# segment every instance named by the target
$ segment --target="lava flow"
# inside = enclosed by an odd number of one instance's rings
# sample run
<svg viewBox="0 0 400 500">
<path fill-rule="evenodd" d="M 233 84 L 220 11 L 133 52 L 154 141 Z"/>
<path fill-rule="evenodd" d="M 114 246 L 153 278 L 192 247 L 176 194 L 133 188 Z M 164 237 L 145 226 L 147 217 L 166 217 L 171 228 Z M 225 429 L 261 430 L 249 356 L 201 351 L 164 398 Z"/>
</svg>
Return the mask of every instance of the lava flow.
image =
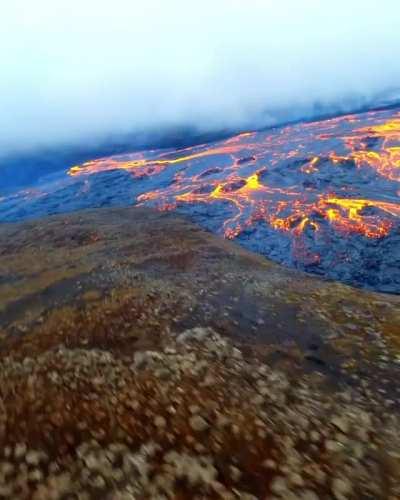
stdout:
<svg viewBox="0 0 400 500">
<path fill-rule="evenodd" d="M 226 140 L 178 150 L 155 150 L 103 158 L 72 167 L 69 171 L 70 176 L 90 179 L 89 175 L 106 171 L 124 170 L 131 174 L 134 185 L 134 203 L 166 210 L 176 209 L 187 214 L 209 229 L 222 233 L 228 238 L 237 238 L 241 244 L 286 264 L 346 281 L 388 291 L 400 292 L 400 245 L 396 243 L 399 238 L 400 216 L 400 111 L 391 109 L 344 116 L 308 123 L 300 123 L 260 132 L 243 133 Z"/>
</svg>

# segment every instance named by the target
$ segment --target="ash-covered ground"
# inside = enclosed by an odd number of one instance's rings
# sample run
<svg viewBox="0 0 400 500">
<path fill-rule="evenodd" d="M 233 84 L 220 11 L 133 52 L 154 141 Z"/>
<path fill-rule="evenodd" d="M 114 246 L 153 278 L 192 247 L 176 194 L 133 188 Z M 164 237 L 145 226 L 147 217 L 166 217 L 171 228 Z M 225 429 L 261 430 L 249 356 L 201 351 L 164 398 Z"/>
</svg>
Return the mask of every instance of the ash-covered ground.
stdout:
<svg viewBox="0 0 400 500">
<path fill-rule="evenodd" d="M 90 207 L 136 205 L 156 207 L 162 210 L 176 210 L 187 215 L 202 226 L 236 241 L 247 248 L 289 266 L 355 285 L 392 293 L 400 293 L 400 109 L 385 109 L 308 123 L 299 123 L 265 131 L 244 133 L 220 141 L 181 149 L 153 150 L 102 158 L 71 167 L 64 173 L 26 190 L 0 198 L 0 221 L 13 221 Z"/>
</svg>

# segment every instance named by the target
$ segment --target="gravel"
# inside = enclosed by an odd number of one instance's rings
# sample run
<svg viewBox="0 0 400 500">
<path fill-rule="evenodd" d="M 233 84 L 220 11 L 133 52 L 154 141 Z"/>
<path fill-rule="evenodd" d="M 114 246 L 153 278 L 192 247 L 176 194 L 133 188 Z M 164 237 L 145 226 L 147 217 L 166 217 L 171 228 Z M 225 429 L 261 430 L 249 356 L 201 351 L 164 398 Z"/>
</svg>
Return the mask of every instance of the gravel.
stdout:
<svg viewBox="0 0 400 500">
<path fill-rule="evenodd" d="M 8 412 L 2 416 L 11 432 L 1 435 L 4 445 L 0 454 L 0 498 L 28 499 L 79 498 L 192 498 L 199 494 L 204 498 L 296 498 L 312 500 L 334 497 L 339 500 L 364 497 L 377 498 L 396 498 L 400 492 L 399 420 L 396 414 L 387 412 L 355 389 L 349 389 L 351 398 L 343 391 L 326 392 L 314 383 L 311 374 L 293 378 L 255 358 L 243 356 L 240 347 L 210 329 L 203 331 L 197 328 L 168 336 L 167 344 L 160 352 L 143 350 L 123 357 L 97 349 L 70 349 L 63 347 L 42 354 L 34 359 L 13 360 L 11 356 L 2 360 L 0 374 L 1 398 L 7 402 Z M 155 373 L 162 368 L 169 376 L 160 378 Z M 203 384 L 207 377 L 214 379 L 213 386 Z"/>
</svg>

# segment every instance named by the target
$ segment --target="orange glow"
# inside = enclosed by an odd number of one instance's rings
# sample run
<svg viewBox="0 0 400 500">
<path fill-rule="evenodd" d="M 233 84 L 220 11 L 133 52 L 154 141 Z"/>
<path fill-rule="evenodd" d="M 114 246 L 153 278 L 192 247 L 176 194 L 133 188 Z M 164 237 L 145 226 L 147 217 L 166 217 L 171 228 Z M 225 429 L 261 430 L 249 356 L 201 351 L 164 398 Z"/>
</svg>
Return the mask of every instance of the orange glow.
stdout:
<svg viewBox="0 0 400 500">
<path fill-rule="evenodd" d="M 320 161 L 320 158 L 316 156 L 317 157 L 313 157 L 311 161 L 301 168 L 302 171 L 308 174 L 310 174 L 317 171 L 318 170 L 317 165 Z"/>
<path fill-rule="evenodd" d="M 347 138 L 346 141 L 347 146 L 352 150 L 348 157 L 356 162 L 357 166 L 360 167 L 367 165 L 375 169 L 382 176 L 394 181 L 400 181 L 400 148 L 398 145 L 400 138 L 400 118 L 397 117 L 382 124 L 365 127 L 358 129 L 356 134 Z M 366 136 L 382 140 L 382 145 L 379 151 L 365 150 L 359 148 L 362 146 L 364 136 Z"/>
<path fill-rule="evenodd" d="M 383 216 L 390 214 L 395 217 L 400 217 L 400 205 L 377 201 L 358 199 L 344 199 L 332 197 L 328 197 L 320 200 L 319 206 L 322 212 L 325 212 L 327 218 L 335 228 L 343 233 L 358 233 L 371 238 L 379 238 L 387 235 L 392 227 L 392 223 Z M 377 213 L 373 215 L 363 215 L 362 211 L 367 208 L 374 208 Z M 333 205 L 334 208 L 325 208 Z"/>
<path fill-rule="evenodd" d="M 246 179 L 246 183 L 245 188 L 249 190 L 254 190 L 261 189 L 263 186 L 259 183 L 257 174 L 254 174 Z"/>
<path fill-rule="evenodd" d="M 150 187 L 136 197 L 135 203 L 155 205 L 164 210 L 170 210 L 184 204 L 208 204 L 224 202 L 232 208 L 224 221 L 222 232 L 228 238 L 234 238 L 260 222 L 274 230 L 292 235 L 295 249 L 309 262 L 318 262 L 318 255 L 307 253 L 301 239 L 306 233 L 309 238 L 319 238 L 324 227 L 344 235 L 357 234 L 367 238 L 384 238 L 400 219 L 400 205 L 395 195 L 383 200 L 374 195 L 370 199 L 361 197 L 357 191 L 353 193 L 352 186 L 342 185 L 338 192 L 324 192 L 317 182 L 327 170 L 334 181 L 337 173 L 343 176 L 355 171 L 355 176 L 368 175 L 368 182 L 374 187 L 375 179 L 395 183 L 400 182 L 400 113 L 386 111 L 381 115 L 377 112 L 344 116 L 318 122 L 297 124 L 265 132 L 247 132 L 219 142 L 172 151 L 151 151 L 94 160 L 71 168 L 68 173 L 72 176 L 83 175 L 114 169 L 127 169 L 138 181 L 144 178 Z M 171 182 L 160 185 L 151 182 L 159 174 L 169 174 Z"/>
</svg>

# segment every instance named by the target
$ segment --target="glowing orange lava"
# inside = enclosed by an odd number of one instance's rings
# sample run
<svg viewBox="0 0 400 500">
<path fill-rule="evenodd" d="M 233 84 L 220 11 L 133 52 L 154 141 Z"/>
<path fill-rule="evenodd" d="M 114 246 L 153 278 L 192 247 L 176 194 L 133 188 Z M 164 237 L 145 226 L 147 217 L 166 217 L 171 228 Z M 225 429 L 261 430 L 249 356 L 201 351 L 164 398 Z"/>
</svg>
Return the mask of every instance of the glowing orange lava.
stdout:
<svg viewBox="0 0 400 500">
<path fill-rule="evenodd" d="M 386 110 L 338 117 L 317 122 L 297 124 L 261 132 L 243 133 L 226 140 L 178 150 L 157 150 L 94 160 L 71 168 L 68 173 L 72 176 L 85 175 L 115 169 L 127 169 L 140 183 L 135 203 L 153 205 L 165 210 L 187 205 L 228 204 L 230 208 L 226 213 L 221 229 L 226 237 L 235 238 L 243 232 L 261 222 L 276 231 L 291 234 L 298 252 L 305 251 L 299 240 L 305 234 L 316 238 L 326 228 L 343 235 L 360 235 L 367 238 L 384 238 L 400 220 L 399 188 L 400 176 L 400 112 Z M 319 256 L 309 253 L 307 259 L 318 261 Z"/>
</svg>

